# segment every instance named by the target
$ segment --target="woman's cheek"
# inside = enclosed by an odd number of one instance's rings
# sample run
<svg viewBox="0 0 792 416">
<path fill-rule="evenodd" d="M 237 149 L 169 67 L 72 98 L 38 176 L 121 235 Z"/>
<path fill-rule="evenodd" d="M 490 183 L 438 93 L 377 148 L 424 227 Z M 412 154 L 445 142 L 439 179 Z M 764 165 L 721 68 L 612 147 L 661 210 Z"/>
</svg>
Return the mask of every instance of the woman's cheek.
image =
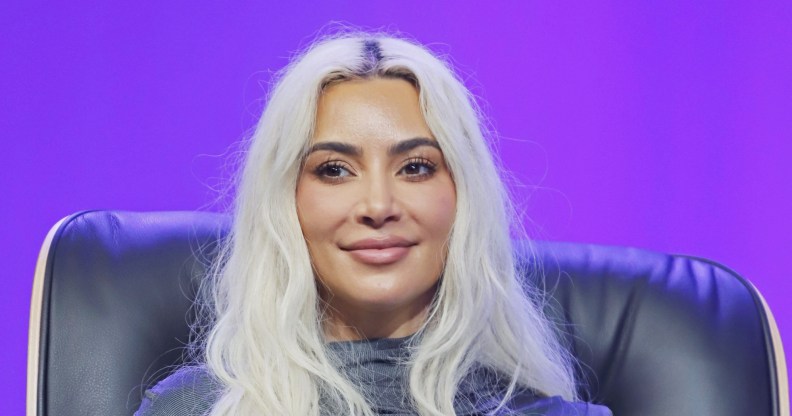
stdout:
<svg viewBox="0 0 792 416">
<path fill-rule="evenodd" d="M 437 188 L 435 195 L 437 195 L 434 205 L 434 220 L 436 224 L 448 227 L 452 223 L 455 216 L 456 208 L 456 193 L 452 183 Z"/>
<path fill-rule="evenodd" d="M 304 234 L 316 237 L 327 228 L 331 228 L 344 221 L 350 210 L 348 199 L 345 195 L 346 190 L 342 186 L 319 183 L 306 183 L 298 187 L 297 199 L 298 211 Z"/>
</svg>

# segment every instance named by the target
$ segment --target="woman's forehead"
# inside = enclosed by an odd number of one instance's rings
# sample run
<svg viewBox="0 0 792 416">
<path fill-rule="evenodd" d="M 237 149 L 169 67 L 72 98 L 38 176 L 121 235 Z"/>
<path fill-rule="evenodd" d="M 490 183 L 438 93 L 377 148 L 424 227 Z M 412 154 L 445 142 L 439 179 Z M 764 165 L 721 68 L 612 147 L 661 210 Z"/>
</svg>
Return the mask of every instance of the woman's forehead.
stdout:
<svg viewBox="0 0 792 416">
<path fill-rule="evenodd" d="M 418 101 L 418 93 L 412 85 L 402 79 L 382 78 L 374 78 L 365 80 L 347 81 L 329 86 L 319 99 L 312 143 L 328 140 L 338 140 L 355 141 L 374 145 L 382 141 L 403 140 L 416 137 L 434 138 L 425 120 Z"/>
</svg>

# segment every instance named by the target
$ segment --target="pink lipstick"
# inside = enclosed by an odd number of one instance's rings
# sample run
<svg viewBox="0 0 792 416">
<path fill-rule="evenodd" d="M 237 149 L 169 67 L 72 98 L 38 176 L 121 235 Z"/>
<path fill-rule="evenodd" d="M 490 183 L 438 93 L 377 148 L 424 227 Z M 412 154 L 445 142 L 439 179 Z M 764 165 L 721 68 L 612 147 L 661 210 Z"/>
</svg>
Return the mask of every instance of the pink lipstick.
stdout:
<svg viewBox="0 0 792 416">
<path fill-rule="evenodd" d="M 397 262 L 402 259 L 408 254 L 410 249 L 415 243 L 400 237 L 392 236 L 387 236 L 383 238 L 371 238 L 359 240 L 351 244 L 342 246 L 342 250 L 349 252 L 352 257 L 358 261 L 366 264 L 377 265 L 385 265 Z"/>
</svg>

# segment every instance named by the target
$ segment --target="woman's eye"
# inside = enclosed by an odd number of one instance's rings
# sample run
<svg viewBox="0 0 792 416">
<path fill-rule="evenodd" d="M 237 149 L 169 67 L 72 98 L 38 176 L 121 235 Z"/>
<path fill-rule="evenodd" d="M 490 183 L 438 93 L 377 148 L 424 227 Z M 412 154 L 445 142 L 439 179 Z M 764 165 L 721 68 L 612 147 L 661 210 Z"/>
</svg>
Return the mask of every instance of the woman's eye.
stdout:
<svg viewBox="0 0 792 416">
<path fill-rule="evenodd" d="M 404 165 L 400 171 L 400 173 L 413 178 L 421 178 L 431 176 L 435 172 L 436 168 L 434 164 L 428 161 L 420 160 L 411 161 Z"/>
<path fill-rule="evenodd" d="M 351 175 L 350 170 L 343 166 L 339 164 L 333 163 L 328 163 L 321 165 L 315 170 L 315 174 L 320 177 L 335 179 L 343 178 Z"/>
</svg>

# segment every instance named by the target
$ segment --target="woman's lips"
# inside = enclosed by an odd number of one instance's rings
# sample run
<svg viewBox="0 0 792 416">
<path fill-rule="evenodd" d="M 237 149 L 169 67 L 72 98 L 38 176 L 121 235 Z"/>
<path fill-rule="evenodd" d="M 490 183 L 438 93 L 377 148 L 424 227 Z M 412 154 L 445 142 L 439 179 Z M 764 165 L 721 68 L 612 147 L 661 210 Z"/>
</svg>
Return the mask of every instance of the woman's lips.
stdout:
<svg viewBox="0 0 792 416">
<path fill-rule="evenodd" d="M 341 246 L 342 250 L 346 251 L 356 260 L 366 264 L 377 265 L 385 265 L 397 262 L 402 259 L 408 254 L 410 249 L 415 243 L 409 240 L 399 237 L 393 236 L 386 236 L 379 238 L 372 238 L 359 240 L 347 245 Z"/>
<path fill-rule="evenodd" d="M 401 246 L 396 246 L 392 247 L 379 249 L 364 249 L 348 250 L 350 255 L 357 260 L 363 263 L 374 265 L 384 265 L 394 263 L 404 258 L 408 253 L 410 249 L 410 246 L 405 247 Z"/>
</svg>

